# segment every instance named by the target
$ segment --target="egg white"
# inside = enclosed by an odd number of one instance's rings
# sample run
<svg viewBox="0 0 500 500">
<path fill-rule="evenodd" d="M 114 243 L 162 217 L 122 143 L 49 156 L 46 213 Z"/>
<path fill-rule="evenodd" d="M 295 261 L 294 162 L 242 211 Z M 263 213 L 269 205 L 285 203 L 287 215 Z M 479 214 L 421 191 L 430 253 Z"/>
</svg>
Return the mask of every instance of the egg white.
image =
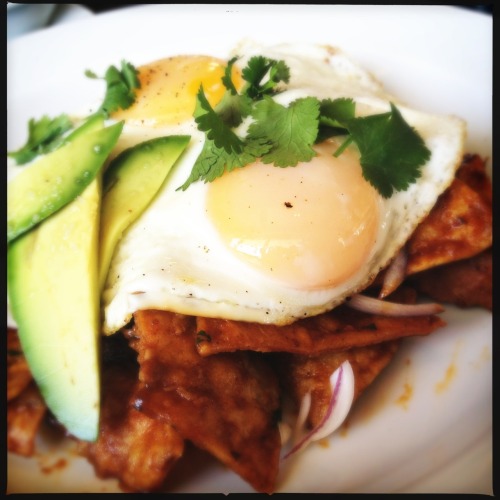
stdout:
<svg viewBox="0 0 500 500">
<path fill-rule="evenodd" d="M 192 138 L 190 145 L 170 174 L 162 190 L 150 206 L 127 231 L 116 250 L 103 294 L 104 333 L 112 333 L 127 324 L 135 311 L 142 309 L 162 309 L 187 314 L 267 323 L 284 324 L 329 310 L 369 284 L 380 270 L 387 266 L 453 179 L 462 155 L 465 136 L 465 123 L 457 117 L 432 115 L 414 110 L 385 92 L 379 82 L 340 51 L 331 47 L 287 45 L 267 47 L 243 43 L 233 52 L 241 57 L 241 67 L 253 55 L 258 54 L 285 61 L 290 68 L 291 79 L 285 90 L 276 96 L 275 100 L 285 105 L 300 97 L 313 96 L 320 98 L 352 97 L 356 102 L 357 115 L 368 115 L 388 111 L 392 102 L 396 104 L 407 122 L 417 130 L 431 151 L 431 158 L 423 168 L 421 177 L 405 191 L 398 192 L 388 199 L 380 199 L 381 219 L 375 244 L 364 264 L 346 281 L 335 286 L 312 290 L 287 285 L 241 260 L 225 246 L 206 213 L 207 183 L 195 182 L 185 192 L 176 190 L 187 178 L 203 144 L 204 137 L 190 120 L 176 127 L 155 127 L 126 124 L 118 146 L 119 150 L 155 136 L 188 133 Z"/>
</svg>

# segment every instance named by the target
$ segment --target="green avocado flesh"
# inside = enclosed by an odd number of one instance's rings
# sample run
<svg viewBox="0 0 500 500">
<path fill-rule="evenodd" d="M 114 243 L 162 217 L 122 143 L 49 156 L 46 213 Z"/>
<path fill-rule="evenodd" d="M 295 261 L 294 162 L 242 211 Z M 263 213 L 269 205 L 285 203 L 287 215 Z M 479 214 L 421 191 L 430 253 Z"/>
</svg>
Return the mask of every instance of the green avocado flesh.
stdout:
<svg viewBox="0 0 500 500">
<path fill-rule="evenodd" d="M 99 296 L 97 276 L 98 236 L 101 193 L 100 178 L 96 178 L 79 196 L 41 224 L 14 240 L 8 247 L 7 277 L 10 307 L 17 326 L 22 347 L 31 371 L 48 407 L 61 424 L 65 426 L 69 433 L 83 440 L 94 441 L 98 436 L 100 403 L 99 338 Z"/>
<path fill-rule="evenodd" d="M 9 244 L 7 270 L 9 301 L 13 316 L 17 324 L 21 344 L 31 371 L 49 409 L 70 434 L 82 440 L 93 441 L 98 437 L 100 406 L 100 361 L 99 357 L 100 315 L 100 280 L 104 280 L 116 245 L 127 227 L 144 211 L 160 189 L 172 167 L 190 142 L 190 136 L 170 136 L 147 141 L 124 151 L 111 162 L 102 179 L 105 189 L 101 191 L 101 175 L 97 175 L 100 165 L 93 174 L 94 180 L 71 201 L 29 231 L 25 229 Z M 73 155 L 92 156 L 97 136 L 107 156 L 114 145 L 121 130 L 121 124 L 105 129 L 93 119 L 69 136 L 72 142 L 57 151 L 71 153 L 64 163 L 64 168 L 73 163 Z M 30 186 L 42 181 L 39 176 L 30 180 Z M 59 162 L 52 161 L 53 168 L 59 170 Z M 74 144 L 81 145 L 77 149 L 69 147 Z M 61 167 L 60 175 L 68 176 Z M 51 172 L 51 178 L 60 173 Z M 90 163 L 80 157 L 80 162 Z"/>
<path fill-rule="evenodd" d="M 139 144 L 124 151 L 111 162 L 104 175 L 99 258 L 99 282 L 101 290 L 104 284 L 115 248 L 127 227 L 141 215 L 154 198 L 164 182 L 172 167 L 186 148 L 190 140 L 190 136 L 167 136 L 150 140 Z"/>
<path fill-rule="evenodd" d="M 8 183 L 7 194 L 7 238 L 10 242 L 62 208 L 80 194 L 95 178 L 97 173 L 104 163 L 115 144 L 121 132 L 123 124 L 119 123 L 103 129 L 103 118 L 94 116 L 87 122 L 69 136 L 66 143 L 58 149 L 40 158 L 25 168 Z"/>
<path fill-rule="evenodd" d="M 100 290 L 116 246 L 128 226 L 144 211 L 160 189 L 171 169 L 190 141 L 190 136 L 171 136 L 146 141 L 123 152 L 112 161 L 103 175 L 99 172 L 121 133 L 123 123 L 104 128 L 102 117 L 91 117 L 85 124 L 68 136 L 66 144 L 35 163 L 10 182 L 7 274 L 10 309 L 17 326 L 22 348 L 34 378 L 49 409 L 70 434 L 82 440 L 95 441 L 98 437 L 100 410 Z M 48 201 L 56 198 L 63 202 L 55 209 L 47 209 Z"/>
</svg>

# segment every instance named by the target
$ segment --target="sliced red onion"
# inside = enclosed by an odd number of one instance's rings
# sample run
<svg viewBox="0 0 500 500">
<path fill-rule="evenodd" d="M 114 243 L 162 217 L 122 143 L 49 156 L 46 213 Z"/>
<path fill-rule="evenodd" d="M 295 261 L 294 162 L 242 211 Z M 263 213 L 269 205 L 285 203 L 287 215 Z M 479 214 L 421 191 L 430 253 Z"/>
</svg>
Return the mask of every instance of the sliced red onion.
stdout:
<svg viewBox="0 0 500 500">
<path fill-rule="evenodd" d="M 344 361 L 336 371 L 334 371 L 330 377 L 330 383 L 332 391 L 331 398 L 325 415 L 321 421 L 315 428 L 308 432 L 304 433 L 303 428 L 305 425 L 305 421 L 310 408 L 310 393 L 306 394 L 302 402 L 297 421 L 297 429 L 300 429 L 302 437 L 298 432 L 293 447 L 282 457 L 285 459 L 302 450 L 310 443 L 327 437 L 340 427 L 349 413 L 354 397 L 354 375 L 352 367 L 348 361 Z"/>
<path fill-rule="evenodd" d="M 297 443 L 304 431 L 306 424 L 307 418 L 309 413 L 312 399 L 311 392 L 308 392 L 303 396 L 292 435 L 292 439 L 293 443 Z"/>
<path fill-rule="evenodd" d="M 403 248 L 398 253 L 393 261 L 386 270 L 381 290 L 380 289 L 379 298 L 382 299 L 386 297 L 391 293 L 397 289 L 404 280 L 406 276 L 407 256 L 407 251 Z"/>
<path fill-rule="evenodd" d="M 441 304 L 435 303 L 405 304 L 391 302 L 359 294 L 355 294 L 346 301 L 347 305 L 357 310 L 368 313 L 390 316 L 415 316 L 437 314 L 443 312 L 444 308 Z"/>
</svg>

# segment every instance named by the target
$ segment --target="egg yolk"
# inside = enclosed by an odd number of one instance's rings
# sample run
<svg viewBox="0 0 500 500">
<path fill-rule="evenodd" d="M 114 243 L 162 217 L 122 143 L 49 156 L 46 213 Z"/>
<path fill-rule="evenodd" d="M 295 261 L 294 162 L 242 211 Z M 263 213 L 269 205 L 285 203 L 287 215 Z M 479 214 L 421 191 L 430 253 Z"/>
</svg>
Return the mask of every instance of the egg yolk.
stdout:
<svg viewBox="0 0 500 500">
<path fill-rule="evenodd" d="M 119 110 L 113 114 L 113 118 L 120 120 L 150 120 L 150 125 L 174 125 L 192 118 L 196 103 L 196 96 L 201 84 L 211 106 L 215 106 L 220 100 L 225 92 L 225 88 L 221 80 L 224 75 L 226 61 L 208 56 L 178 56 L 163 59 L 137 68 L 140 87 L 136 91 L 136 99 L 133 105 L 125 110 Z M 240 88 L 242 83 L 240 72 L 233 66 L 232 78 L 236 88 Z"/>
<path fill-rule="evenodd" d="M 317 154 L 309 163 L 299 163 L 296 167 L 280 168 L 258 162 L 227 173 L 210 184 L 207 197 L 207 210 L 210 218 L 227 247 L 238 256 L 267 274 L 293 287 L 304 289 L 318 289 L 337 285 L 353 276 L 365 263 L 375 243 L 380 223 L 380 195 L 363 177 L 356 151 L 345 150 L 338 158 L 332 156 L 339 144 L 328 141 L 315 147 Z"/>
</svg>

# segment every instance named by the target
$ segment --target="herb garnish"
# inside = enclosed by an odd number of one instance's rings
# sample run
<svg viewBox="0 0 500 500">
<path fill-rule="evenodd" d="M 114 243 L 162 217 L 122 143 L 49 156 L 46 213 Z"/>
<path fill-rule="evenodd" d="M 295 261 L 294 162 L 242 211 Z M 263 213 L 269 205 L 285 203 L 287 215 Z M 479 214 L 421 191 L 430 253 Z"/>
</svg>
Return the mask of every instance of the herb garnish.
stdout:
<svg viewBox="0 0 500 500">
<path fill-rule="evenodd" d="M 255 55 L 241 72 L 245 84 L 239 93 L 230 78 L 232 68 L 237 58 L 230 59 L 222 80 L 227 90 L 218 105 L 212 109 L 201 86 L 197 95 L 197 102 L 194 115 L 198 128 L 206 134 L 205 143 L 188 179 L 178 189 L 185 190 L 193 182 L 200 180 L 210 182 L 227 171 L 242 167 L 260 158 L 263 163 L 272 163 L 277 167 L 293 167 L 299 162 L 307 162 L 315 156 L 312 146 L 332 136 L 347 136 L 334 155 L 338 156 L 351 143 L 355 143 L 360 153 L 360 161 L 365 179 L 375 187 L 383 197 L 389 198 L 394 191 L 404 190 L 420 176 L 420 168 L 430 157 L 430 152 L 421 137 L 405 120 L 395 105 L 391 103 L 389 112 L 363 117 L 355 117 L 355 102 L 348 98 L 328 99 L 320 100 L 315 97 L 298 98 L 286 107 L 274 101 L 271 96 L 285 90 L 280 84 L 289 82 L 289 69 L 283 61 L 278 61 Z M 247 116 L 253 118 L 245 135 L 241 137 L 235 130 Z"/>
<path fill-rule="evenodd" d="M 54 151 L 64 143 L 65 133 L 75 126 L 67 114 L 62 114 L 54 118 L 43 116 L 40 120 L 30 119 L 28 125 L 28 140 L 19 150 L 12 152 L 8 152 L 8 156 L 14 159 L 18 165 L 26 164 L 38 156 Z M 128 109 L 135 101 L 135 89 L 140 88 L 140 83 L 138 77 L 138 70 L 129 62 L 122 60 L 121 65 L 121 71 L 114 66 L 108 68 L 103 78 L 98 77 L 95 73 L 90 70 L 85 71 L 86 76 L 93 79 L 104 79 L 107 85 L 105 96 L 102 104 L 96 113 L 102 113 L 106 116 L 119 109 Z"/>
<path fill-rule="evenodd" d="M 132 105 L 135 101 L 135 89 L 140 88 L 140 83 L 138 77 L 138 70 L 129 62 L 121 60 L 121 70 L 112 65 L 107 70 L 103 78 L 98 77 L 92 70 L 85 70 L 85 75 L 90 78 L 99 79 L 105 79 L 107 86 L 106 93 L 102 104 L 100 110 L 104 112 L 108 115 L 120 109 L 126 109 Z"/>
<path fill-rule="evenodd" d="M 74 126 L 67 114 L 62 114 L 57 117 L 52 119 L 47 116 L 43 116 L 40 120 L 30 119 L 28 125 L 28 139 L 24 146 L 16 151 L 8 153 L 8 156 L 14 159 L 19 166 L 29 162 L 39 155 L 45 154 L 52 151 L 62 144 L 63 140 L 63 134 Z"/>
</svg>

